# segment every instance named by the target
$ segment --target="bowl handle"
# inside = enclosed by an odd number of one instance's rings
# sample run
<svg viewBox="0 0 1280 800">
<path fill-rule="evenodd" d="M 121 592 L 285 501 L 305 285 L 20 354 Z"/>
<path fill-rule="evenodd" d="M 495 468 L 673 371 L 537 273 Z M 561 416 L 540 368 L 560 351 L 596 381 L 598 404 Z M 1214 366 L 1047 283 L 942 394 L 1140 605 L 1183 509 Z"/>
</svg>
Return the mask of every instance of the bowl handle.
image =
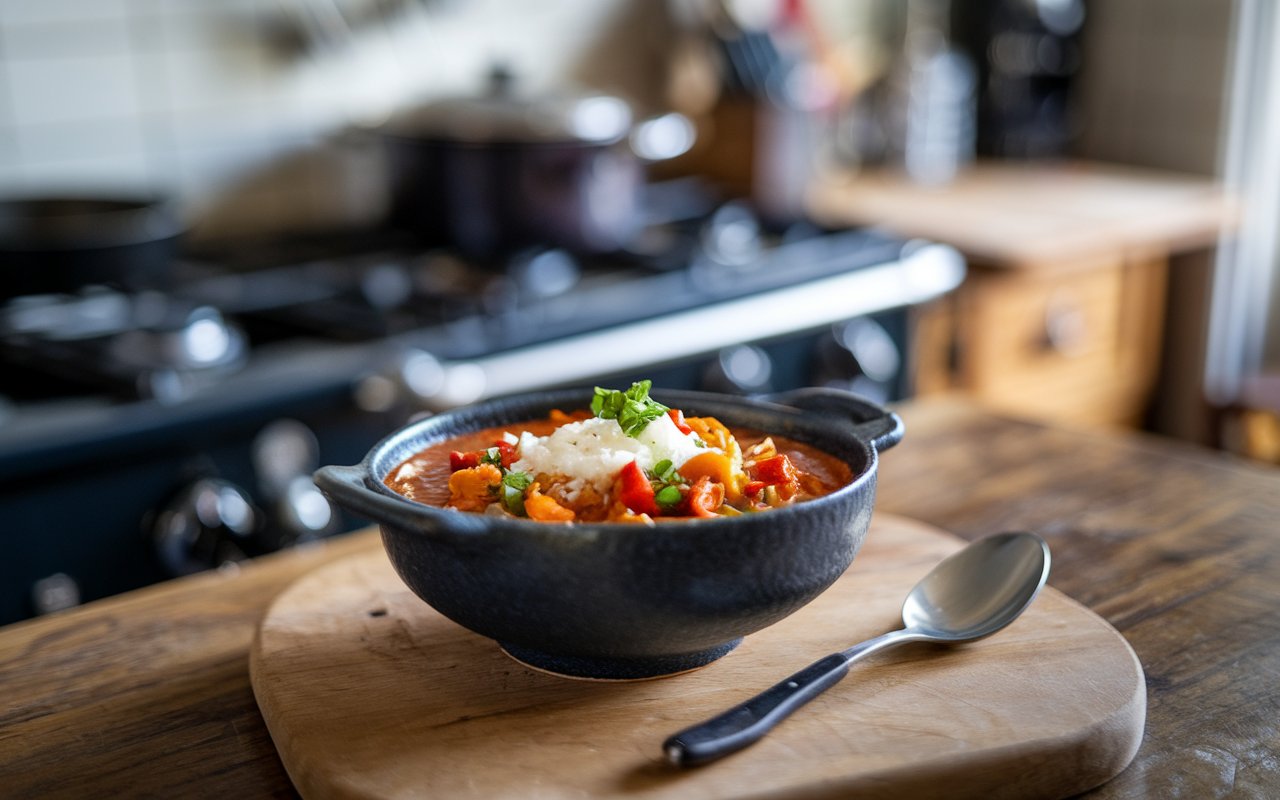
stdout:
<svg viewBox="0 0 1280 800">
<path fill-rule="evenodd" d="M 835 415 L 852 421 L 854 435 L 867 441 L 879 451 L 887 450 L 901 441 L 905 431 L 903 420 L 896 413 L 881 406 L 851 393 L 837 389 L 822 387 L 807 387 L 764 397 L 769 401 L 805 410 Z"/>
<path fill-rule="evenodd" d="M 380 522 L 409 522 L 413 515 L 405 504 L 377 493 L 369 488 L 365 481 L 365 469 L 361 466 L 343 466 L 332 465 L 322 467 L 312 474 L 315 484 L 340 505 L 355 513 Z"/>
</svg>

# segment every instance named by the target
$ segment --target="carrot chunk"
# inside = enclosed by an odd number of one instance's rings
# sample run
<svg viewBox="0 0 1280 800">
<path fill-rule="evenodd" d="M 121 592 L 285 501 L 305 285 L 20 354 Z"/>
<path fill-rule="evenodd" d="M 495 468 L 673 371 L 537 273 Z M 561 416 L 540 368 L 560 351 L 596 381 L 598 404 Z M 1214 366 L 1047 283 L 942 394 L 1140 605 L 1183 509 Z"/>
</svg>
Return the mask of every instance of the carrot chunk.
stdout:
<svg viewBox="0 0 1280 800">
<path fill-rule="evenodd" d="M 502 482 L 502 473 L 495 465 L 485 463 L 473 468 L 462 469 L 453 473 L 449 479 L 450 499 L 447 505 L 464 511 L 483 511 L 494 499 L 493 489 Z"/>
<path fill-rule="evenodd" d="M 746 475 L 740 472 L 735 472 L 732 459 L 723 453 L 707 451 L 691 457 L 677 470 L 686 480 L 693 481 L 705 476 L 722 485 L 724 494 L 732 505 L 742 497 L 742 488 L 746 482 Z"/>
<path fill-rule="evenodd" d="M 525 499 L 524 504 L 526 513 L 530 519 L 541 521 L 557 521 L 562 522 L 575 520 L 575 512 L 561 505 L 554 499 L 537 491 L 531 491 Z"/>
<path fill-rule="evenodd" d="M 690 489 L 687 498 L 690 515 L 704 518 L 718 516 L 716 512 L 724 502 L 724 484 L 712 481 L 707 475 L 698 479 Z"/>
</svg>

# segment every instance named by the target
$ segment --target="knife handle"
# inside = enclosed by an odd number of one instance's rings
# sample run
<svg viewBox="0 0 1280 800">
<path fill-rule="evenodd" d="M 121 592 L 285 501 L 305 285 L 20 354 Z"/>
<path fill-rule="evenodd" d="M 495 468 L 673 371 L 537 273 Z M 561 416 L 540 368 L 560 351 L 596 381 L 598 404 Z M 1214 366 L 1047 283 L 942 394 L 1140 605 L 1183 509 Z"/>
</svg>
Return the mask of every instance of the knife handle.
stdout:
<svg viewBox="0 0 1280 800">
<path fill-rule="evenodd" d="M 849 669 L 849 660 L 844 653 L 835 653 L 821 659 L 741 704 L 717 716 L 672 735 L 662 745 L 669 762 L 679 766 L 694 766 L 707 763 L 742 749 L 757 741 L 785 718 L 844 677 Z"/>
</svg>

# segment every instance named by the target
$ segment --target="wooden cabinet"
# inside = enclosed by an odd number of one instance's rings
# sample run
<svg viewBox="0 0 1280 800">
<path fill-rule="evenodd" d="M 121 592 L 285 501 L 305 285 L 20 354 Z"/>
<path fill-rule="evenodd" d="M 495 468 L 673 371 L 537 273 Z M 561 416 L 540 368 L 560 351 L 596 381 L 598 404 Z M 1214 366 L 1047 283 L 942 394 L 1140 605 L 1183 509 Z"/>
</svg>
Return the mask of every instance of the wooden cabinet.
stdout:
<svg viewBox="0 0 1280 800">
<path fill-rule="evenodd" d="M 916 312 L 917 346 L 913 354 L 916 391 L 924 395 L 958 389 L 979 396 L 988 407 L 1020 414 L 1095 423 L 1139 424 L 1157 376 L 1164 309 L 1166 266 L 1161 260 L 1091 264 L 1090 268 L 1064 272 L 1004 271 L 973 265 L 967 282 L 958 293 Z"/>
<path fill-rule="evenodd" d="M 1132 426 L 1140 423 L 1156 387 L 1165 319 L 1165 294 L 1170 254 L 1211 245 L 1233 216 L 1222 194 L 1207 180 L 1084 164 L 1030 165 L 979 164 L 945 187 L 921 187 L 892 172 L 867 173 L 830 180 L 815 188 L 811 204 L 816 216 L 831 223 L 880 225 L 903 235 L 951 243 L 964 253 L 971 268 L 965 282 L 954 294 L 916 312 L 913 360 L 916 393 L 923 395 L 959 390 L 998 410 L 1021 415 L 1073 422 Z"/>
</svg>

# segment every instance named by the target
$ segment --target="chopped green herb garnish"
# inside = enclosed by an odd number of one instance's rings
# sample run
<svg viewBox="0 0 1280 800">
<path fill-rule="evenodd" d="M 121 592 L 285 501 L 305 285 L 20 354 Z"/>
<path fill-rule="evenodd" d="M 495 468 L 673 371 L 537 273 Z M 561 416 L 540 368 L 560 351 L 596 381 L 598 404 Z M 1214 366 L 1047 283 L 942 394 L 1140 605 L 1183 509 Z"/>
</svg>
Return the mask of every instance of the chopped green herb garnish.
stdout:
<svg viewBox="0 0 1280 800">
<path fill-rule="evenodd" d="M 486 463 L 501 467 L 502 465 L 501 451 L 496 447 L 490 447 L 480 456 L 480 463 Z"/>
<path fill-rule="evenodd" d="M 634 383 L 626 392 L 595 387 L 595 392 L 591 404 L 591 409 L 597 418 L 617 420 L 626 435 L 636 437 L 650 422 L 667 413 L 670 409 L 649 397 L 651 381 L 645 380 Z"/>
<path fill-rule="evenodd" d="M 529 473 L 516 471 L 509 471 L 502 477 L 502 483 L 508 487 L 522 491 L 528 488 L 533 481 L 533 477 Z"/>
<path fill-rule="evenodd" d="M 533 478 L 529 473 L 516 471 L 507 471 L 502 478 L 502 504 L 509 512 L 518 516 L 526 516 L 524 491 L 533 483 Z"/>
<path fill-rule="evenodd" d="M 524 501 L 524 491 L 509 484 L 504 480 L 502 487 L 502 502 L 507 511 L 518 516 L 526 516 Z"/>
</svg>

